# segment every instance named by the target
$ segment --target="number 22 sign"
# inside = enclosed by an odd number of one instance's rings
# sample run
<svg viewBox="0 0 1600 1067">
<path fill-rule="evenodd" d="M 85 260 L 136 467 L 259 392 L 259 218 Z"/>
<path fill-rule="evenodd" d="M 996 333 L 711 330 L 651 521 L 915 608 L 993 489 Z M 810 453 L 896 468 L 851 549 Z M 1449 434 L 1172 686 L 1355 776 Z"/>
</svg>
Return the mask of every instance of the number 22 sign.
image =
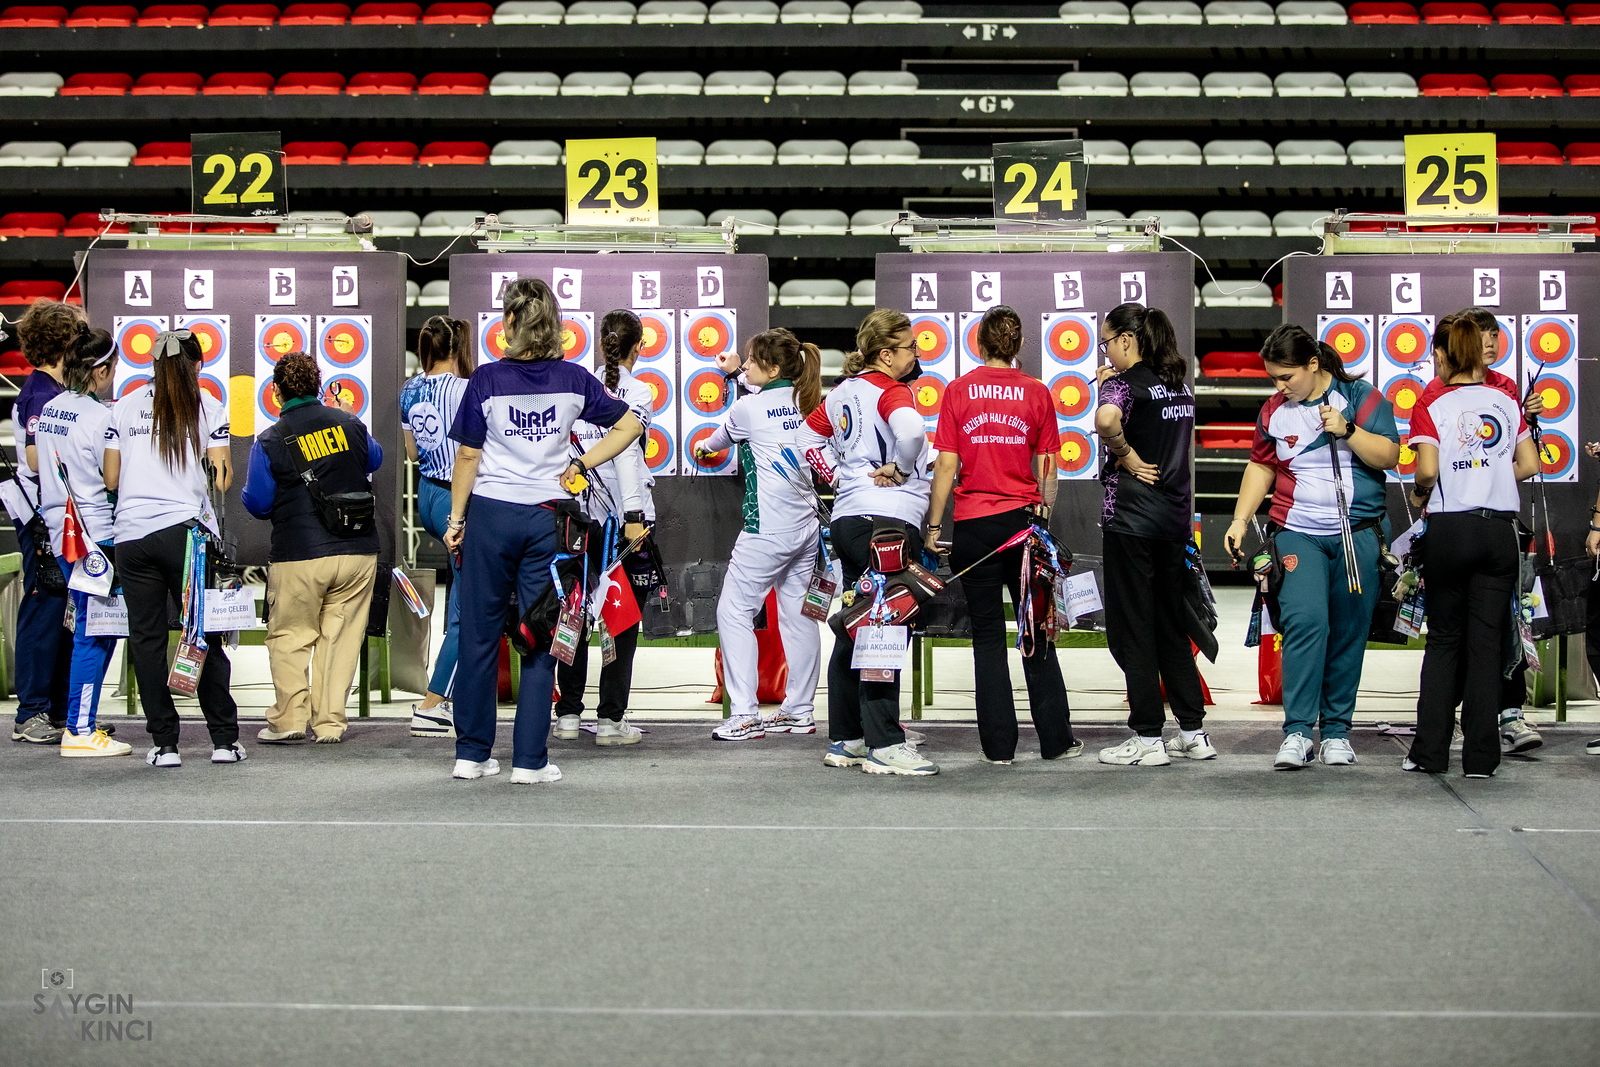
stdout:
<svg viewBox="0 0 1600 1067">
<path fill-rule="evenodd" d="M 1498 214 L 1498 182 L 1495 134 L 1490 133 L 1414 135 L 1405 137 L 1405 210 L 1408 215 L 1477 216 Z"/>
<path fill-rule="evenodd" d="M 658 218 L 656 138 L 629 138 L 568 140 L 566 144 L 567 166 L 567 224 L 582 224 L 654 226 Z"/>
<path fill-rule="evenodd" d="M 247 217 L 288 215 L 286 189 L 280 133 L 275 132 L 191 134 L 192 172 L 192 210 L 194 214 Z"/>
</svg>

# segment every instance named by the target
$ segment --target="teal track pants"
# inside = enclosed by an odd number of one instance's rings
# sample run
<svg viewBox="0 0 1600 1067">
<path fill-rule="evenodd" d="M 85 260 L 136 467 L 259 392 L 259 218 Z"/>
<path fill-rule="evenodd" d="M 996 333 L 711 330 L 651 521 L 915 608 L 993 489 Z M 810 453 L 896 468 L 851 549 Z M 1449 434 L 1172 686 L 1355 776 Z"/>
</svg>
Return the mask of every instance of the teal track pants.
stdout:
<svg viewBox="0 0 1600 1067">
<path fill-rule="evenodd" d="M 1285 733 L 1312 737 L 1314 728 L 1320 728 L 1322 740 L 1347 737 L 1351 726 L 1371 619 L 1377 599 L 1378 531 L 1369 528 L 1355 535 L 1356 554 L 1360 562 L 1361 594 L 1349 593 L 1341 536 L 1311 536 L 1283 529 L 1276 536 L 1286 571 L 1279 599 L 1284 693 Z"/>
</svg>

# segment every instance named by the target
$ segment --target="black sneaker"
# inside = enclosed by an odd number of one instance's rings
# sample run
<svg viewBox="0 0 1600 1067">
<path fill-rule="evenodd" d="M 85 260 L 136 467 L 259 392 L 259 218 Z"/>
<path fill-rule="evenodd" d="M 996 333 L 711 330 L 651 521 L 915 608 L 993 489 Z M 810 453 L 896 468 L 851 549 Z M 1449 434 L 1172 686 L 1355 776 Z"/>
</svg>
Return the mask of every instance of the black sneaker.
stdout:
<svg viewBox="0 0 1600 1067">
<path fill-rule="evenodd" d="M 148 750 L 146 757 L 146 761 L 150 766 L 163 768 L 181 767 L 181 760 L 178 750 L 175 746 L 156 746 Z"/>
<path fill-rule="evenodd" d="M 1600 755 L 1600 736 L 1587 742 L 1585 746 L 1585 753 L 1592 755 Z"/>
</svg>

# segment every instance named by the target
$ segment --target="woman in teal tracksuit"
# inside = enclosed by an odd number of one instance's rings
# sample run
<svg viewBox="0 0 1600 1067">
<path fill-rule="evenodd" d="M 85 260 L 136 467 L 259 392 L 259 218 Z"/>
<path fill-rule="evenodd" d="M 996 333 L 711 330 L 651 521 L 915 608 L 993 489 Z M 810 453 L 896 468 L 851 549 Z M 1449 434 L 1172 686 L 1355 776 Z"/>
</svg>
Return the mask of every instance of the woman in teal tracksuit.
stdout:
<svg viewBox="0 0 1600 1067">
<path fill-rule="evenodd" d="M 1357 761 L 1348 739 L 1372 613 L 1378 596 L 1378 560 L 1385 509 L 1385 472 L 1399 461 L 1399 438 L 1392 405 L 1367 380 L 1351 377 L 1336 352 L 1298 326 L 1286 324 L 1273 331 L 1260 352 L 1277 392 L 1264 404 L 1258 418 L 1252 451 L 1225 541 L 1231 555 L 1240 556 L 1247 526 L 1269 491 L 1274 495 L 1269 517 L 1285 572 L 1279 595 L 1286 735 L 1275 761 L 1277 769 L 1298 769 L 1312 762 L 1314 728 L 1321 733 L 1320 760 L 1327 765 L 1348 765 Z M 1359 565 L 1360 593 L 1350 591 L 1331 449 L 1335 449 Z"/>
</svg>

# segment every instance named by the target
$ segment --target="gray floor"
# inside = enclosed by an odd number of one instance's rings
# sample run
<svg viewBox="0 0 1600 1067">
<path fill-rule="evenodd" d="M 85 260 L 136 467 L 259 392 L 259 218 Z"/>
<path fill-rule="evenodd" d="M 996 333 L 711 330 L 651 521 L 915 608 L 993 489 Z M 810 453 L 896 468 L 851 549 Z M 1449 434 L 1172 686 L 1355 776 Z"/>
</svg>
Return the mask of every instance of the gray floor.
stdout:
<svg viewBox="0 0 1600 1067">
<path fill-rule="evenodd" d="M 1513 759 L 1488 783 L 1399 773 L 1400 740 L 1361 731 L 1358 767 L 1272 773 L 1273 726 L 1218 725 L 1218 761 L 1142 770 L 1098 766 L 1092 754 L 1122 731 L 1082 726 L 1088 758 L 1047 764 L 1028 751 L 1009 769 L 979 763 L 972 727 L 931 725 L 928 751 L 945 769 L 936 779 L 886 779 L 821 767 L 818 736 L 713 744 L 704 725 L 656 725 L 637 749 L 597 750 L 590 741 L 554 743 L 566 780 L 549 787 L 449 780 L 450 744 L 409 739 L 403 722 L 357 723 L 343 746 L 251 747 L 247 764 L 211 766 L 198 727 L 185 724 L 183 769 L 157 772 L 135 758 L 67 762 L 29 745 L 0 746 L 0 868 L 10 905 L 0 936 L 0 1063 L 351 1064 L 1239 1064 L 1597 1064 L 1600 1053 L 1600 759 L 1582 754 L 1583 733 L 1551 727 L 1537 759 Z M 131 994 L 136 1018 L 153 1022 L 151 1042 L 92 1044 L 57 1019 L 32 1013 L 43 967 L 74 969 L 74 991 Z"/>
</svg>

